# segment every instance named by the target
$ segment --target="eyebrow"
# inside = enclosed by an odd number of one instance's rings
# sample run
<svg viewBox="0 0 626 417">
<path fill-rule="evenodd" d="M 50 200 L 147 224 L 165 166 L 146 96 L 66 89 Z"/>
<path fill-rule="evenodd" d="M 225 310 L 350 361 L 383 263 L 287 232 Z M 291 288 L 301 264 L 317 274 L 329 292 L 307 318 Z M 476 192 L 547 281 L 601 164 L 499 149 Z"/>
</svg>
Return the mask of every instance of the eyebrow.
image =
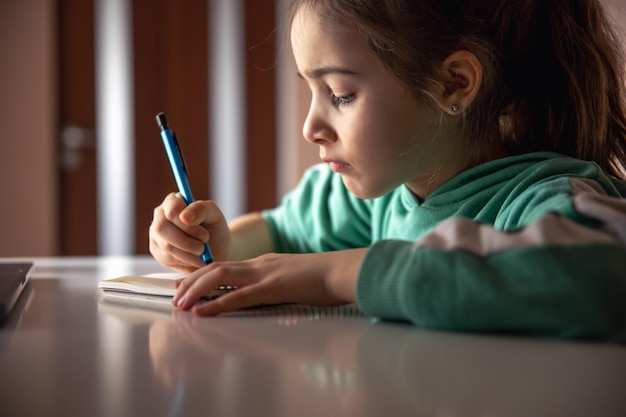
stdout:
<svg viewBox="0 0 626 417">
<path fill-rule="evenodd" d="M 330 74 L 355 75 L 359 74 L 356 72 L 345 68 L 339 67 L 330 66 L 328 67 L 323 67 L 317 68 L 313 70 L 305 72 L 305 76 L 308 78 L 317 79 Z M 298 77 L 305 78 L 300 72 L 297 72 Z"/>
</svg>

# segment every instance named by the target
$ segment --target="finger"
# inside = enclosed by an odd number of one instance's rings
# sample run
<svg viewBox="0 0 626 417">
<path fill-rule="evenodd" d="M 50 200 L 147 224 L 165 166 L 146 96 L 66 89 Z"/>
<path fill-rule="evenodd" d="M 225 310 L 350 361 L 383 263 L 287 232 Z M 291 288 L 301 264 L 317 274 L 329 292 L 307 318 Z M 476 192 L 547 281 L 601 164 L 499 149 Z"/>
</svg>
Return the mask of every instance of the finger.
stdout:
<svg viewBox="0 0 626 417">
<path fill-rule="evenodd" d="M 221 285 L 232 285 L 240 288 L 255 283 L 260 279 L 249 266 L 242 262 L 223 262 L 208 265 L 191 274 L 178 284 L 177 290 L 172 302 L 177 307 L 185 310 L 190 308 L 204 296 L 208 295 Z"/>
<path fill-rule="evenodd" d="M 160 243 L 155 242 L 151 242 L 151 252 L 156 259 L 166 266 L 177 265 L 182 265 L 191 267 L 195 270 L 205 265 L 204 264 L 197 252 L 193 253 L 178 248 L 165 241 L 160 241 Z"/>
<path fill-rule="evenodd" d="M 209 301 L 193 306 L 192 311 L 195 315 L 202 316 L 212 316 L 227 312 L 236 311 L 246 308 L 251 307 L 268 304 L 273 304 L 289 302 L 285 294 L 281 294 L 280 290 L 270 283 L 266 282 L 259 283 L 243 287 L 222 296 L 214 300 Z"/>
<path fill-rule="evenodd" d="M 156 208 L 161 210 L 163 214 L 169 221 L 174 222 L 179 216 L 186 206 L 185 202 L 182 198 L 179 193 L 170 193 L 164 198 L 163 202 Z"/>
<path fill-rule="evenodd" d="M 168 195 L 160 207 L 156 207 L 153 218 L 158 221 L 161 217 L 166 220 L 166 223 L 171 223 L 187 235 L 196 239 L 202 242 L 208 242 L 209 236 L 207 230 L 200 225 L 202 221 L 196 223 L 185 220 L 190 217 L 194 218 L 198 216 L 197 209 L 190 210 L 180 195 L 178 193 Z"/>
<path fill-rule="evenodd" d="M 195 271 L 204 264 L 200 261 L 195 261 L 191 260 L 190 262 L 184 263 L 174 257 L 170 256 L 170 254 L 161 250 L 161 249 L 157 247 L 155 248 L 151 247 L 150 251 L 155 259 L 159 261 L 162 265 L 180 272 L 187 274 L 191 273 Z"/>
<path fill-rule="evenodd" d="M 197 256 L 201 255 L 204 249 L 204 241 L 200 240 L 195 237 L 190 235 L 170 221 L 157 209 L 154 215 L 154 220 L 150 226 L 149 231 L 149 235 L 152 242 L 158 247 L 162 248 L 164 251 L 169 252 L 171 248 L 175 248 L 184 252 L 188 252 Z M 205 236 L 208 240 L 208 232 L 204 231 Z"/>
<path fill-rule="evenodd" d="M 197 226 L 202 224 L 213 225 L 225 221 L 224 217 L 220 209 L 213 201 L 205 200 L 197 200 L 186 207 L 181 211 L 179 217 L 182 223 L 189 226 Z"/>
<path fill-rule="evenodd" d="M 156 208 L 154 214 L 154 219 L 153 223 L 162 222 L 174 225 L 178 229 L 188 235 L 200 241 L 205 242 L 208 240 L 208 232 L 203 227 L 196 225 L 190 225 L 183 222 L 180 217 L 182 212 L 186 209 L 187 205 L 182 197 L 179 193 L 170 193 L 164 200 L 161 205 Z"/>
<path fill-rule="evenodd" d="M 154 241 L 150 241 L 150 252 L 162 265 L 175 268 L 179 270 L 183 267 L 186 270 L 182 272 L 192 272 L 205 265 L 204 264 L 199 256 L 179 249 L 170 245 L 166 241 L 159 244 Z"/>
<path fill-rule="evenodd" d="M 213 265 L 209 265 L 194 272 L 190 274 L 186 277 L 181 279 L 176 280 L 175 284 L 176 292 L 172 300 L 173 305 L 183 309 L 184 304 L 181 300 L 185 297 L 191 298 L 192 296 L 188 294 L 189 290 L 193 283 L 203 277 L 207 281 L 210 269 Z"/>
<path fill-rule="evenodd" d="M 181 280 L 177 280 L 175 284 L 176 292 L 172 300 L 172 304 L 180 309 L 186 310 L 201 298 L 205 293 L 204 287 L 211 288 L 216 288 L 216 284 L 207 283 L 211 278 L 211 268 L 215 265 L 210 265 L 197 270 Z M 201 285 L 193 285 L 200 280 Z"/>
</svg>

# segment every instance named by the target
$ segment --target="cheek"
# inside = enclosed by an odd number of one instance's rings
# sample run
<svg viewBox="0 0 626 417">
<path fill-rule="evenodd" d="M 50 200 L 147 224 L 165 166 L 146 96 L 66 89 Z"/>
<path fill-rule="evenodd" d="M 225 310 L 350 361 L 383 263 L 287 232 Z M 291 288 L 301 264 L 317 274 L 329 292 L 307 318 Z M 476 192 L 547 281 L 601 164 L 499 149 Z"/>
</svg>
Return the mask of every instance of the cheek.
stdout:
<svg viewBox="0 0 626 417">
<path fill-rule="evenodd" d="M 393 169 L 393 165 L 415 148 L 415 142 L 409 127 L 397 123 L 402 122 L 393 118 L 381 117 L 380 113 L 364 114 L 360 123 L 354 123 L 346 124 L 342 140 L 343 145 L 357 164 L 368 167 L 370 171 L 386 170 Z"/>
<path fill-rule="evenodd" d="M 371 165 L 375 162 L 387 165 L 418 149 L 423 141 L 429 142 L 432 138 L 432 132 L 426 126 L 427 109 L 420 108 L 411 97 L 401 93 L 395 95 L 388 93 L 378 94 L 374 100 L 373 95 L 363 98 L 349 120 L 342 127 L 343 138 L 344 144 L 351 148 L 360 155 L 359 159 L 366 159 Z"/>
<path fill-rule="evenodd" d="M 396 95 L 387 95 L 382 97 L 376 105 L 376 110 L 367 115 L 369 121 L 377 124 L 376 128 L 379 132 L 386 133 L 390 136 L 393 142 L 400 143 L 406 143 L 414 134 L 419 128 L 419 126 L 425 115 L 423 109 L 419 107 L 413 99 L 405 93 L 399 93 Z"/>
<path fill-rule="evenodd" d="M 404 119 L 391 116 L 383 119 L 378 119 L 382 122 L 375 125 L 371 125 L 367 133 L 371 135 L 369 144 L 373 149 L 373 153 L 382 159 L 404 157 L 418 146 L 420 136 L 417 132 L 418 127 L 413 123 L 409 123 Z"/>
<path fill-rule="evenodd" d="M 428 110 L 417 106 L 412 103 L 405 103 L 405 105 L 397 107 L 387 114 L 387 124 L 390 144 L 398 153 L 409 153 L 417 150 L 426 151 L 433 143 L 436 139 L 437 133 L 437 129 L 433 121 L 433 116 L 428 114 Z"/>
</svg>

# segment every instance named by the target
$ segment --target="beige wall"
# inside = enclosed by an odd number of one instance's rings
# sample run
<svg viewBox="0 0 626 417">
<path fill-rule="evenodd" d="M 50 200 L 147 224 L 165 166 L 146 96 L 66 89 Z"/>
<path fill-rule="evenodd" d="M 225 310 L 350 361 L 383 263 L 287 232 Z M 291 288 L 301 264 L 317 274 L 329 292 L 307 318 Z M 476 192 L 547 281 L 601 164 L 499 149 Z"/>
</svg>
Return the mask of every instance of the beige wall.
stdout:
<svg viewBox="0 0 626 417">
<path fill-rule="evenodd" d="M 54 5 L 52 0 L 0 0 L 0 186 L 0 256 L 45 256 L 55 254 L 56 224 L 55 131 L 55 94 Z"/>
</svg>

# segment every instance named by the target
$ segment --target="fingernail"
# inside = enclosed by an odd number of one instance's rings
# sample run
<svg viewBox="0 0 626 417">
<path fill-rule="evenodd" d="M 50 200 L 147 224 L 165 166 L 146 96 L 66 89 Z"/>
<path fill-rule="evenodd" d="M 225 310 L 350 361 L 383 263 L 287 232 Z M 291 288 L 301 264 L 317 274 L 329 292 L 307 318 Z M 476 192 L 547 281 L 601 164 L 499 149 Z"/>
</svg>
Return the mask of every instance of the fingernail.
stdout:
<svg viewBox="0 0 626 417">
<path fill-rule="evenodd" d="M 179 219 L 184 223 L 182 224 L 190 225 L 194 225 L 196 217 L 197 217 L 196 214 L 192 211 L 183 210 L 179 215 Z"/>
<path fill-rule="evenodd" d="M 184 296 L 178 301 L 177 306 L 182 309 L 186 309 L 187 307 L 188 298 L 185 296 Z"/>
<path fill-rule="evenodd" d="M 189 221 L 193 222 L 194 221 L 197 219 L 197 216 L 195 212 L 193 211 L 187 211 L 185 214 L 185 215 Z"/>
</svg>

